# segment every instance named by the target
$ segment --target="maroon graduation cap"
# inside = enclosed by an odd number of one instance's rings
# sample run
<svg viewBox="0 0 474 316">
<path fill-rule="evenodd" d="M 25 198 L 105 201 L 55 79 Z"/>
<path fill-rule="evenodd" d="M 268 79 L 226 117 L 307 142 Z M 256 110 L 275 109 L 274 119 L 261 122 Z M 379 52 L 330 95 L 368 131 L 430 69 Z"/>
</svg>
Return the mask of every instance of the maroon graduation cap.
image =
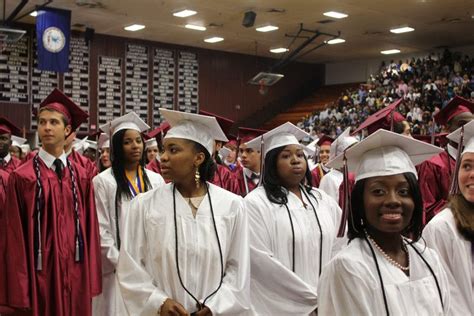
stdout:
<svg viewBox="0 0 474 316">
<path fill-rule="evenodd" d="M 406 119 L 400 113 L 395 110 L 398 106 L 404 99 L 398 99 L 398 100 L 373 114 L 368 117 L 352 134 L 352 135 L 356 134 L 362 130 L 367 129 L 369 135 L 381 128 L 388 130 L 393 130 L 393 123 L 398 122 L 404 121 Z"/>
<path fill-rule="evenodd" d="M 320 147 L 323 145 L 328 145 L 332 144 L 333 141 L 334 143 L 334 139 L 331 137 L 324 134 L 319 138 L 319 139 L 316 144 Z"/>
<path fill-rule="evenodd" d="M 156 138 L 161 141 L 162 137 L 166 134 L 171 127 L 169 123 L 168 122 L 164 122 L 160 124 L 160 126 L 155 129 L 151 131 L 146 134 L 146 137 L 151 138 Z"/>
<path fill-rule="evenodd" d="M 439 125 L 446 125 L 450 121 L 456 116 L 463 113 L 474 113 L 474 103 L 459 96 L 455 96 L 449 103 L 436 114 L 434 116 L 435 122 Z"/>
<path fill-rule="evenodd" d="M 21 129 L 19 128 L 4 116 L 0 116 L 0 134 L 7 134 L 5 133 L 12 135 L 20 136 L 21 132 Z"/>
<path fill-rule="evenodd" d="M 445 147 L 447 145 L 448 141 L 447 137 L 448 133 L 438 133 L 440 134 L 428 135 L 413 135 L 413 138 L 431 144 L 441 147 Z"/>
<path fill-rule="evenodd" d="M 266 130 L 258 129 L 243 127 L 239 127 L 238 130 L 238 136 L 237 138 L 240 144 L 248 142 L 253 139 L 257 137 L 262 135 L 267 132 Z"/>
</svg>

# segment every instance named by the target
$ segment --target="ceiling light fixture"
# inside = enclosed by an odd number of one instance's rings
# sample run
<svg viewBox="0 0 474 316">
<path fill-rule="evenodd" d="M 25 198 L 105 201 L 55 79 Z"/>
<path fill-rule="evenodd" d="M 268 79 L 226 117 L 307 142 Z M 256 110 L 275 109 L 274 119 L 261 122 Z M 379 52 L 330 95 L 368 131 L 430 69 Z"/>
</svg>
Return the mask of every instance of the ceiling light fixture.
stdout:
<svg viewBox="0 0 474 316">
<path fill-rule="evenodd" d="M 141 30 L 145 28 L 145 25 L 137 24 L 134 24 L 124 27 L 125 30 L 130 31 L 137 31 Z"/>
<path fill-rule="evenodd" d="M 265 26 L 264 26 L 256 28 L 256 31 L 261 32 L 267 32 L 274 31 L 280 29 L 277 26 L 269 25 Z"/>
<path fill-rule="evenodd" d="M 206 31 L 206 27 L 197 25 L 190 24 L 186 24 L 185 27 L 189 29 L 201 31 Z"/>
<path fill-rule="evenodd" d="M 415 30 L 414 28 L 406 26 L 407 27 L 403 27 L 391 29 L 390 30 L 391 33 L 399 34 L 404 33 L 411 32 Z"/>
<path fill-rule="evenodd" d="M 204 39 L 205 42 L 210 43 L 215 43 L 220 42 L 224 40 L 224 38 L 220 37 L 212 37 L 210 38 Z"/>
<path fill-rule="evenodd" d="M 401 52 L 400 50 L 396 49 L 390 49 L 392 50 L 387 50 L 381 51 L 381 54 L 387 55 L 392 54 L 396 54 Z"/>
<path fill-rule="evenodd" d="M 348 15 L 346 14 L 334 11 L 331 11 L 323 13 L 323 15 L 334 18 L 339 19 L 340 19 L 348 17 Z"/>
<path fill-rule="evenodd" d="M 269 50 L 271 51 L 269 52 L 278 54 L 280 53 L 284 53 L 289 51 L 289 49 L 282 47 L 278 48 L 274 48 Z"/>
<path fill-rule="evenodd" d="M 340 38 L 336 38 L 334 39 L 328 40 L 326 43 L 331 45 L 336 44 L 347 42 L 344 39 Z"/>
<path fill-rule="evenodd" d="M 29 15 L 33 17 L 35 17 L 39 14 L 38 13 L 37 11 L 34 11 L 29 14 Z"/>
<path fill-rule="evenodd" d="M 197 12 L 192 10 L 188 10 L 186 9 L 181 11 L 173 13 L 173 16 L 178 17 L 184 18 L 187 17 L 197 14 Z"/>
</svg>

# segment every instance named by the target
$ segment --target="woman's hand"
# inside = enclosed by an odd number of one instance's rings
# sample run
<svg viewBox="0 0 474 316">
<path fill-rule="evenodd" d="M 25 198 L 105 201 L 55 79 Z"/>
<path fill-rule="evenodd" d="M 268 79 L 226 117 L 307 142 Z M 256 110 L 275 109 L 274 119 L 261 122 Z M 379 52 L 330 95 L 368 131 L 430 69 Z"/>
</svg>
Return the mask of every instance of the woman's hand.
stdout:
<svg viewBox="0 0 474 316">
<path fill-rule="evenodd" d="M 199 311 L 194 314 L 197 316 L 212 316 L 212 313 L 210 309 L 206 306 L 204 307 Z"/>
<path fill-rule="evenodd" d="M 190 315 L 183 306 L 179 303 L 173 300 L 168 298 L 163 304 L 160 309 L 160 315 L 165 316 L 188 316 Z"/>
</svg>

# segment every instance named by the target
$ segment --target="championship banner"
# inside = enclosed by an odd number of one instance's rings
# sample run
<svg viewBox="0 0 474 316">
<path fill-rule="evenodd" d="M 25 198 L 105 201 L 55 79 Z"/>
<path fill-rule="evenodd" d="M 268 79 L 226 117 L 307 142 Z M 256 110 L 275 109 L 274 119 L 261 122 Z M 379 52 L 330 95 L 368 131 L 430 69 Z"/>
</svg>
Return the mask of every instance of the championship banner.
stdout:
<svg viewBox="0 0 474 316">
<path fill-rule="evenodd" d="M 71 11 L 51 8 L 40 9 L 36 18 L 37 49 L 38 65 L 38 70 L 53 71 L 63 73 L 69 71 L 69 57 L 70 35 Z"/>
</svg>

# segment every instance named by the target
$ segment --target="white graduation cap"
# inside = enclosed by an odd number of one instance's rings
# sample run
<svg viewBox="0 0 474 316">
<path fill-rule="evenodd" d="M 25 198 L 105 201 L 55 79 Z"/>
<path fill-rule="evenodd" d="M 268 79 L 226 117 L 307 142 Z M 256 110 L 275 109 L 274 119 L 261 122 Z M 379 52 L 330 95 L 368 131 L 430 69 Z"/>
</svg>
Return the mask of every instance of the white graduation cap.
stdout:
<svg viewBox="0 0 474 316">
<path fill-rule="evenodd" d="M 77 152 L 81 154 L 83 153 L 83 152 L 87 147 L 87 137 L 88 139 L 87 135 L 86 137 L 81 140 L 82 139 L 75 138 L 72 145 L 73 149 Z"/>
<path fill-rule="evenodd" d="M 448 135 L 447 136 L 448 139 L 455 142 L 460 145 L 458 146 L 464 146 L 461 156 L 465 153 L 474 153 L 474 121 L 470 121 L 470 122 L 459 128 L 453 132 Z M 463 137 L 463 144 L 460 144 L 461 140 L 461 129 L 464 128 Z"/>
<path fill-rule="evenodd" d="M 331 144 L 330 149 L 330 155 L 329 160 L 333 159 L 344 152 L 344 150 L 356 143 L 358 142 L 357 138 L 350 136 L 350 127 L 348 127 L 345 131 L 340 134 Z"/>
<path fill-rule="evenodd" d="M 160 113 L 170 125 L 171 129 L 167 133 L 164 139 L 175 138 L 185 139 L 193 141 L 202 145 L 209 153 L 212 157 L 215 140 L 227 142 L 228 140 L 218 123 L 215 117 L 177 111 L 160 108 Z"/>
<path fill-rule="evenodd" d="M 105 133 L 101 133 L 99 137 L 98 144 L 98 148 L 101 150 L 105 148 L 110 148 L 110 141 L 108 135 Z"/>
<path fill-rule="evenodd" d="M 11 146 L 15 146 L 21 148 L 21 144 L 22 146 L 27 140 L 27 139 L 13 135 L 11 135 L 11 138 L 12 142 Z"/>
<path fill-rule="evenodd" d="M 290 122 L 287 122 L 281 125 L 246 143 L 247 147 L 251 148 L 255 150 L 260 150 L 262 141 L 263 138 L 263 157 L 270 151 L 276 148 L 285 146 L 290 145 L 298 145 L 308 153 L 314 153 L 314 150 L 308 151 L 306 147 L 299 142 L 302 138 L 309 137 L 309 134 L 296 126 Z"/>
<path fill-rule="evenodd" d="M 219 150 L 219 154 L 224 161 L 228 156 L 229 156 L 232 151 L 232 150 L 224 146 Z"/>
<path fill-rule="evenodd" d="M 99 127 L 105 133 L 112 136 L 120 130 L 129 129 L 135 130 L 141 133 L 149 129 L 151 127 L 145 123 L 135 112 L 130 112 L 120 117 L 115 119 L 110 122 Z"/>
<path fill-rule="evenodd" d="M 25 143 L 26 144 L 22 144 L 20 147 L 23 153 L 29 153 L 31 150 L 31 148 L 29 144 Z"/>
<path fill-rule="evenodd" d="M 90 140 L 86 140 L 86 147 L 83 149 L 85 150 L 89 148 L 91 148 L 95 150 L 97 150 L 97 142 L 95 141 Z"/>
<path fill-rule="evenodd" d="M 415 166 L 422 162 L 443 151 L 441 148 L 409 137 L 385 130 L 380 129 L 363 140 L 349 148 L 334 159 L 328 162 L 327 166 L 334 168 L 341 168 L 344 164 L 344 156 L 346 157 L 348 170 L 350 172 L 355 172 L 356 177 L 355 181 L 378 176 L 386 176 L 400 174 L 408 172 L 412 173 L 417 177 Z"/>
<path fill-rule="evenodd" d="M 147 149 L 151 147 L 158 147 L 158 142 L 157 144 L 156 138 L 152 138 L 145 141 L 145 149 Z"/>
</svg>

